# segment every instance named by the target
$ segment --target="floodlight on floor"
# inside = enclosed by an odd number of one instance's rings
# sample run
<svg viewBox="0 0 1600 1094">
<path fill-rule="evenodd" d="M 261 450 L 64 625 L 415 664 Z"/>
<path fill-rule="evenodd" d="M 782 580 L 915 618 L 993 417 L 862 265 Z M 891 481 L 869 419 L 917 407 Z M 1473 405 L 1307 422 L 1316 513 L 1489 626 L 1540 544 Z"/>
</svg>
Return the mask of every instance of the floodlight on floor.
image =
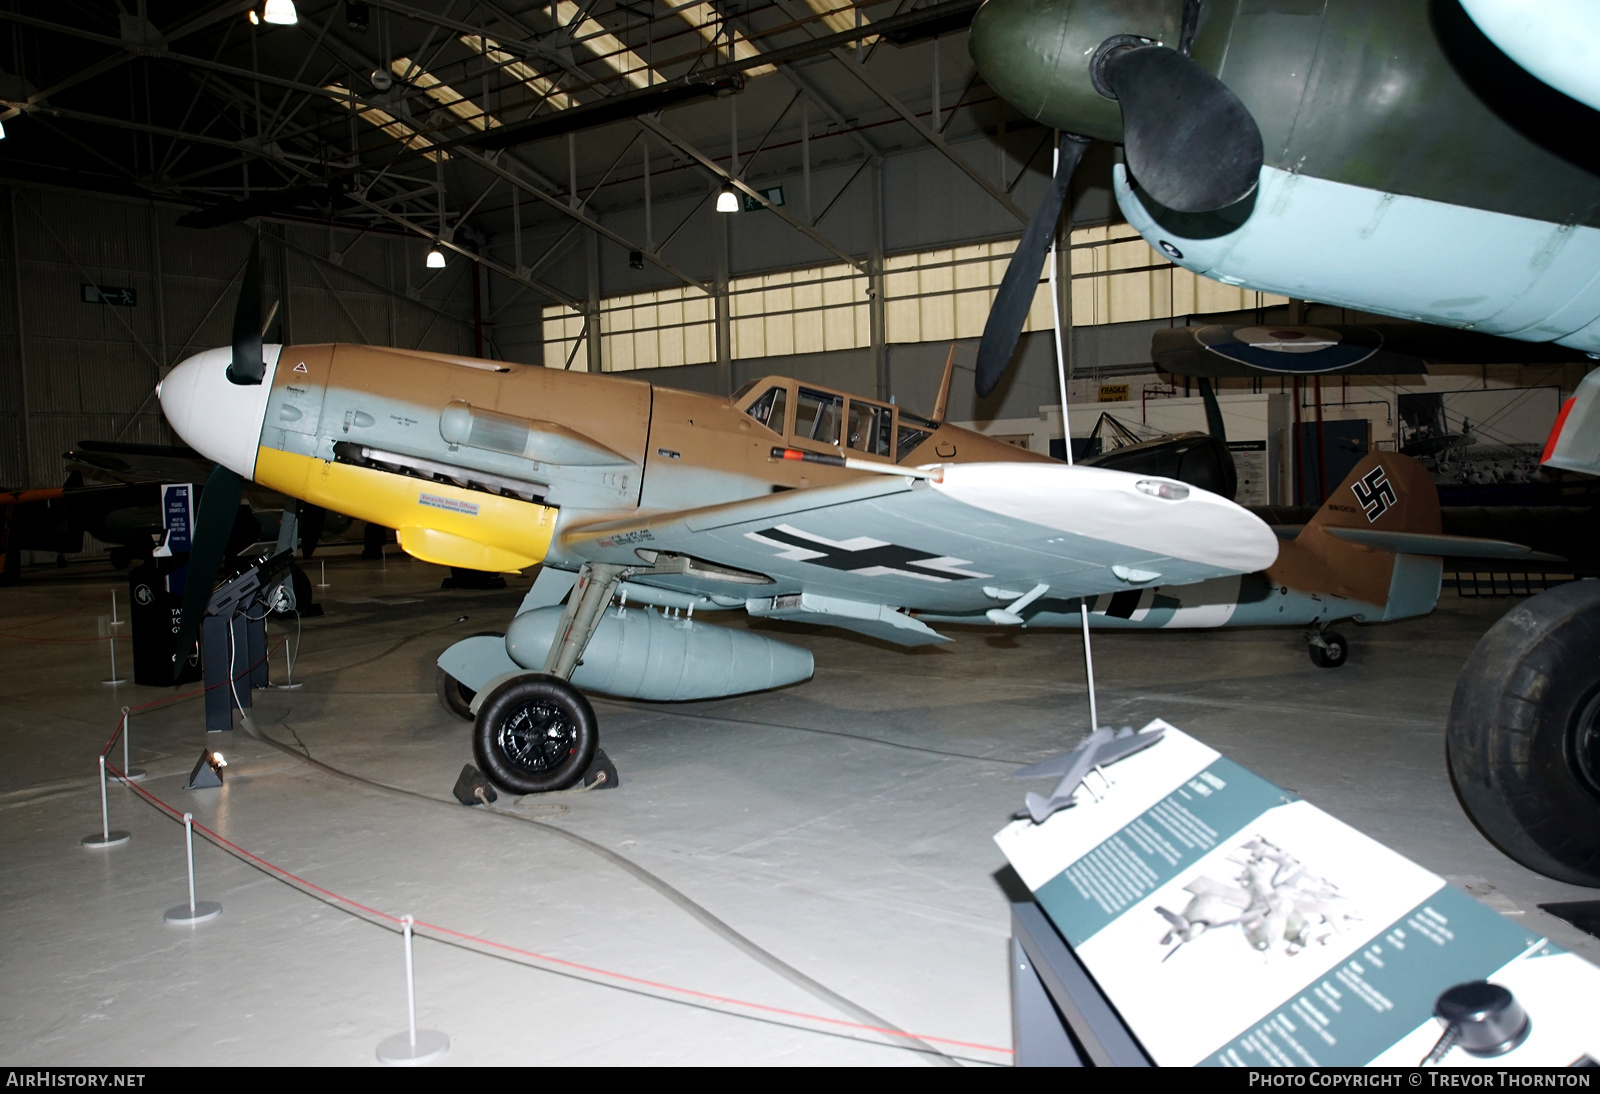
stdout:
<svg viewBox="0 0 1600 1094">
<path fill-rule="evenodd" d="M 223 783 L 223 770 L 227 763 L 221 754 L 205 749 L 192 770 L 184 789 L 194 790 L 221 787 Z"/>
<path fill-rule="evenodd" d="M 716 211 L 720 213 L 733 213 L 738 211 L 739 203 L 731 185 L 725 183 L 720 189 L 716 203 Z"/>
<path fill-rule="evenodd" d="M 247 12 L 247 17 L 251 25 L 259 25 L 261 21 L 258 13 L 253 8 Z"/>
<path fill-rule="evenodd" d="M 446 263 L 445 257 L 442 251 L 439 247 L 433 247 L 427 254 L 425 263 L 427 268 L 434 269 L 441 269 L 445 267 Z"/>
<path fill-rule="evenodd" d="M 266 0 L 262 10 L 261 17 L 264 22 L 276 25 L 293 25 L 297 23 L 298 17 L 293 0 Z"/>
<path fill-rule="evenodd" d="M 0 123 L 0 140 L 4 140 L 6 137 L 5 129 L 4 128 L 3 123 Z"/>
</svg>

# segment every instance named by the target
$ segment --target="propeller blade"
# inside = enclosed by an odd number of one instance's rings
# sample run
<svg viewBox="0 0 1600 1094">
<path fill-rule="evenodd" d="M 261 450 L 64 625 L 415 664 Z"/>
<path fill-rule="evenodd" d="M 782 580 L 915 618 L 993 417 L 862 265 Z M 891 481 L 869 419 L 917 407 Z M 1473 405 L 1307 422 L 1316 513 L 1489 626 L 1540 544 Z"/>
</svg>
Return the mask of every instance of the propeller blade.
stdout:
<svg viewBox="0 0 1600 1094">
<path fill-rule="evenodd" d="M 236 473 L 219 465 L 210 474 L 203 489 L 188 566 L 181 619 L 175 642 L 174 678 L 192 649 L 234 527 L 242 494 L 242 481 Z"/>
<path fill-rule="evenodd" d="M 1063 133 L 1056 173 L 1050 187 L 1041 198 L 1004 275 L 982 335 L 976 360 L 976 390 L 979 397 L 986 397 L 997 387 L 1007 368 L 1034 300 L 1040 271 L 1070 186 L 1072 175 L 1089 142 L 1087 138 Z"/>
<path fill-rule="evenodd" d="M 1126 163 L 1138 186 L 1166 208 L 1181 212 L 1202 212 L 1224 208 L 1248 197 L 1257 185 L 1264 156 L 1260 131 L 1246 107 L 1230 89 L 1200 64 L 1176 50 L 1159 46 L 1124 48 L 1106 56 L 1101 73 L 1105 83 L 1114 93 L 1122 112 Z"/>
<path fill-rule="evenodd" d="M 264 375 L 260 281 L 260 246 L 258 237 L 252 244 L 242 281 L 241 290 L 234 316 L 232 335 L 232 359 L 226 373 L 228 380 L 237 385 L 260 385 Z"/>
</svg>

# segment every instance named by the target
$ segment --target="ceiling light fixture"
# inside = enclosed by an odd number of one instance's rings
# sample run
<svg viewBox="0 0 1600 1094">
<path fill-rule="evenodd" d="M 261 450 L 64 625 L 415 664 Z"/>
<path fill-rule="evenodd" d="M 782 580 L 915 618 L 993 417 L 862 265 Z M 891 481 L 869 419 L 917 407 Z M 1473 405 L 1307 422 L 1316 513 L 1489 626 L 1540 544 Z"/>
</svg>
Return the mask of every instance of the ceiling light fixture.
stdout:
<svg viewBox="0 0 1600 1094">
<path fill-rule="evenodd" d="M 297 23 L 298 17 L 293 0 L 266 0 L 261 13 L 262 20 L 270 24 L 279 25 L 293 25 Z"/>
<path fill-rule="evenodd" d="M 446 260 L 442 251 L 439 247 L 435 246 L 428 252 L 425 263 L 427 268 L 434 269 L 443 269 L 446 265 Z"/>
<path fill-rule="evenodd" d="M 716 211 L 720 213 L 734 213 L 738 211 L 739 203 L 731 184 L 724 183 L 719 192 L 716 203 Z"/>
</svg>

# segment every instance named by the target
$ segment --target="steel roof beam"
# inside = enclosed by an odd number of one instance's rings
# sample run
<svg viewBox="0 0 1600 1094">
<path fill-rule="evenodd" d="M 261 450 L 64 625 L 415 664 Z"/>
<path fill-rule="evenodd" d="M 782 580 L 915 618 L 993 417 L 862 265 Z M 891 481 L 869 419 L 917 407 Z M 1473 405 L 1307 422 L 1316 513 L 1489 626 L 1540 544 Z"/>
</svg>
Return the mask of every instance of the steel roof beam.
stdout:
<svg viewBox="0 0 1600 1094">
<path fill-rule="evenodd" d="M 941 132 L 927 125 L 876 79 L 868 74 L 864 64 L 859 64 L 843 47 L 833 47 L 827 52 L 847 71 L 873 94 L 898 114 L 920 136 L 966 174 L 997 202 L 1024 224 L 1028 224 L 1029 216 L 1011 200 L 1009 195 L 952 148 L 944 139 Z M 792 19 L 799 19 L 793 0 L 773 0 L 779 8 Z M 893 19 L 872 25 L 874 34 L 882 34 L 884 25 L 897 22 Z"/>
</svg>

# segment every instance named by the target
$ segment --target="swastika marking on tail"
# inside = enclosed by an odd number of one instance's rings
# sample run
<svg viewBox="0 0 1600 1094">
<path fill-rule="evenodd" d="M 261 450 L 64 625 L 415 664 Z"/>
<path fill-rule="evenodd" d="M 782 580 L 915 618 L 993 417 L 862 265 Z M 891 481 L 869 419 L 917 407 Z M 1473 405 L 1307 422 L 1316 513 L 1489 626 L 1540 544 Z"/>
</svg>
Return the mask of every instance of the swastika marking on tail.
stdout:
<svg viewBox="0 0 1600 1094">
<path fill-rule="evenodd" d="M 1386 477 L 1384 469 L 1380 466 L 1375 468 L 1351 486 L 1352 491 L 1363 510 L 1369 523 L 1375 522 L 1391 507 L 1398 504 L 1397 495 Z"/>
</svg>

